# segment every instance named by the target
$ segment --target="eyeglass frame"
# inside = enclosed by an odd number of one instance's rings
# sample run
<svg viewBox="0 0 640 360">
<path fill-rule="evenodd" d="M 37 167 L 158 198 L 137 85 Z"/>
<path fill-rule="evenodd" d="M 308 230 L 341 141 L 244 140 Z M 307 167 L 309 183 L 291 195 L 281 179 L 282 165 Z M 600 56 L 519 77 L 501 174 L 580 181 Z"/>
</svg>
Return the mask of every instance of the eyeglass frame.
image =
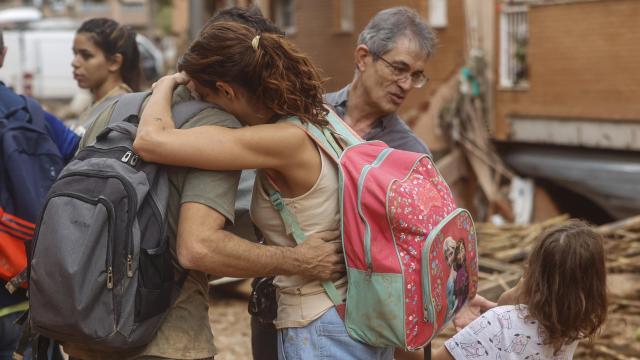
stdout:
<svg viewBox="0 0 640 360">
<path fill-rule="evenodd" d="M 411 84 L 413 88 L 421 88 L 428 84 L 431 78 L 422 71 L 418 72 L 422 77 L 422 83 L 418 85 L 415 84 L 417 83 L 414 79 L 414 75 L 417 72 L 408 72 L 402 75 L 397 75 L 405 70 L 399 70 L 397 65 L 390 62 L 381 55 L 376 54 L 372 52 L 372 57 L 377 58 L 383 61 L 389 68 L 392 72 L 392 74 L 396 81 L 406 81 L 407 79 L 411 79 Z"/>
</svg>

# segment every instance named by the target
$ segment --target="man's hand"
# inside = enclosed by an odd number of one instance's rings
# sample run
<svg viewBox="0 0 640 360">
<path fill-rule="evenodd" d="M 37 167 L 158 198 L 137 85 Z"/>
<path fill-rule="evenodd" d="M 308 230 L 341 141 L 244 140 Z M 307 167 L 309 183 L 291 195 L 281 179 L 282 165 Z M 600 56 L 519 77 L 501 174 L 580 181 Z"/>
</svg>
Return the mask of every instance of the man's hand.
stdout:
<svg viewBox="0 0 640 360">
<path fill-rule="evenodd" d="M 300 245 L 295 248 L 299 257 L 302 273 L 300 274 L 320 280 L 336 280 L 343 276 L 345 271 L 344 256 L 343 258 L 339 231 L 329 231 L 318 233 L 311 235 Z"/>
<path fill-rule="evenodd" d="M 465 327 L 481 315 L 481 313 L 494 307 L 497 306 L 497 303 L 488 300 L 480 295 L 476 295 L 475 297 L 465 304 L 455 316 L 453 320 L 453 323 L 457 331 L 458 331 Z"/>
</svg>

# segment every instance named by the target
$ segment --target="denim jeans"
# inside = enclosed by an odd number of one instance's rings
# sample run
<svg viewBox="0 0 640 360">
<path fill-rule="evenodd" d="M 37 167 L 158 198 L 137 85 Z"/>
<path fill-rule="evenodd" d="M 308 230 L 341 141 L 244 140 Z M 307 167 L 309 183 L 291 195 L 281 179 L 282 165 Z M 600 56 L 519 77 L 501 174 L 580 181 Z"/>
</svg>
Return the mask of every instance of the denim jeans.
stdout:
<svg viewBox="0 0 640 360">
<path fill-rule="evenodd" d="M 22 312 L 16 312 L 0 317 L 0 360 L 11 360 L 13 352 L 15 351 L 21 336 L 22 327 L 13 323 L 22 315 Z M 30 348 L 28 353 L 25 359 L 30 359 L 31 355 Z"/>
<path fill-rule="evenodd" d="M 0 360 L 12 360 L 12 355 L 16 349 L 22 333 L 22 326 L 13 323 L 24 313 L 20 312 L 16 312 L 0 317 Z M 52 341 L 49 346 L 47 354 L 47 359 L 54 360 L 63 359 L 63 357 L 58 344 Z M 31 360 L 33 357 L 31 346 L 30 344 L 25 350 L 23 360 Z"/>
<path fill-rule="evenodd" d="M 286 328 L 278 330 L 278 360 L 321 360 L 325 359 L 358 360 L 393 360 L 393 347 L 382 348 L 370 346 L 353 339 L 348 335 L 343 321 L 339 316 L 335 308 L 331 308 L 319 318 L 303 328 Z"/>
</svg>

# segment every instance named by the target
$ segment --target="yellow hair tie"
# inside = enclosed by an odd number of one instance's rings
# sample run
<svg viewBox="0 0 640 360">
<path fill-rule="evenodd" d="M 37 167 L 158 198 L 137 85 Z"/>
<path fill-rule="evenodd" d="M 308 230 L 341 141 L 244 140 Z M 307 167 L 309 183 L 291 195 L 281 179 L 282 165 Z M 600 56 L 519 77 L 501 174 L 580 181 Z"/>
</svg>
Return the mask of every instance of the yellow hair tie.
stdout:
<svg viewBox="0 0 640 360">
<path fill-rule="evenodd" d="M 256 35 L 253 39 L 251 43 L 253 48 L 257 51 L 258 49 L 260 37 L 260 35 Z"/>
</svg>

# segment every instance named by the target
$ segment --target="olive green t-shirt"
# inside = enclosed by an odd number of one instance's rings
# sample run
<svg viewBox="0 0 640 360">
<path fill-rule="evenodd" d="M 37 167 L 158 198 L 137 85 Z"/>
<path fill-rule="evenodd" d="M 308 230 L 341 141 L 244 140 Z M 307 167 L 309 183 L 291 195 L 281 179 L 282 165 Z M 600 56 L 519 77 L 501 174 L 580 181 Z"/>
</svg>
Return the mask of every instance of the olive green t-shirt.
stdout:
<svg viewBox="0 0 640 360">
<path fill-rule="evenodd" d="M 208 314 L 208 286 L 206 274 L 191 270 L 176 302 L 169 311 L 154 340 L 141 350 L 113 353 L 90 349 L 80 344 L 64 343 L 64 350 L 73 357 L 84 359 L 115 359 L 119 360 L 134 359 L 148 356 L 175 359 L 200 359 L 214 356 L 215 350 Z M 234 203 L 240 175 L 240 171 L 206 171 L 188 168 L 172 167 L 169 174 L 170 189 L 167 215 L 170 242 L 174 251 L 176 238 L 180 204 L 194 202 L 206 205 L 223 215 L 232 223 L 234 219 Z M 232 115 L 217 109 L 206 109 L 192 118 L 182 128 L 188 128 L 206 125 L 217 125 L 235 128 L 241 125 Z M 93 143 L 98 133 L 106 126 L 115 106 L 110 106 L 100 114 L 86 132 L 80 144 L 81 148 Z M 173 104 L 193 99 L 187 88 L 182 86 L 174 92 Z"/>
</svg>

